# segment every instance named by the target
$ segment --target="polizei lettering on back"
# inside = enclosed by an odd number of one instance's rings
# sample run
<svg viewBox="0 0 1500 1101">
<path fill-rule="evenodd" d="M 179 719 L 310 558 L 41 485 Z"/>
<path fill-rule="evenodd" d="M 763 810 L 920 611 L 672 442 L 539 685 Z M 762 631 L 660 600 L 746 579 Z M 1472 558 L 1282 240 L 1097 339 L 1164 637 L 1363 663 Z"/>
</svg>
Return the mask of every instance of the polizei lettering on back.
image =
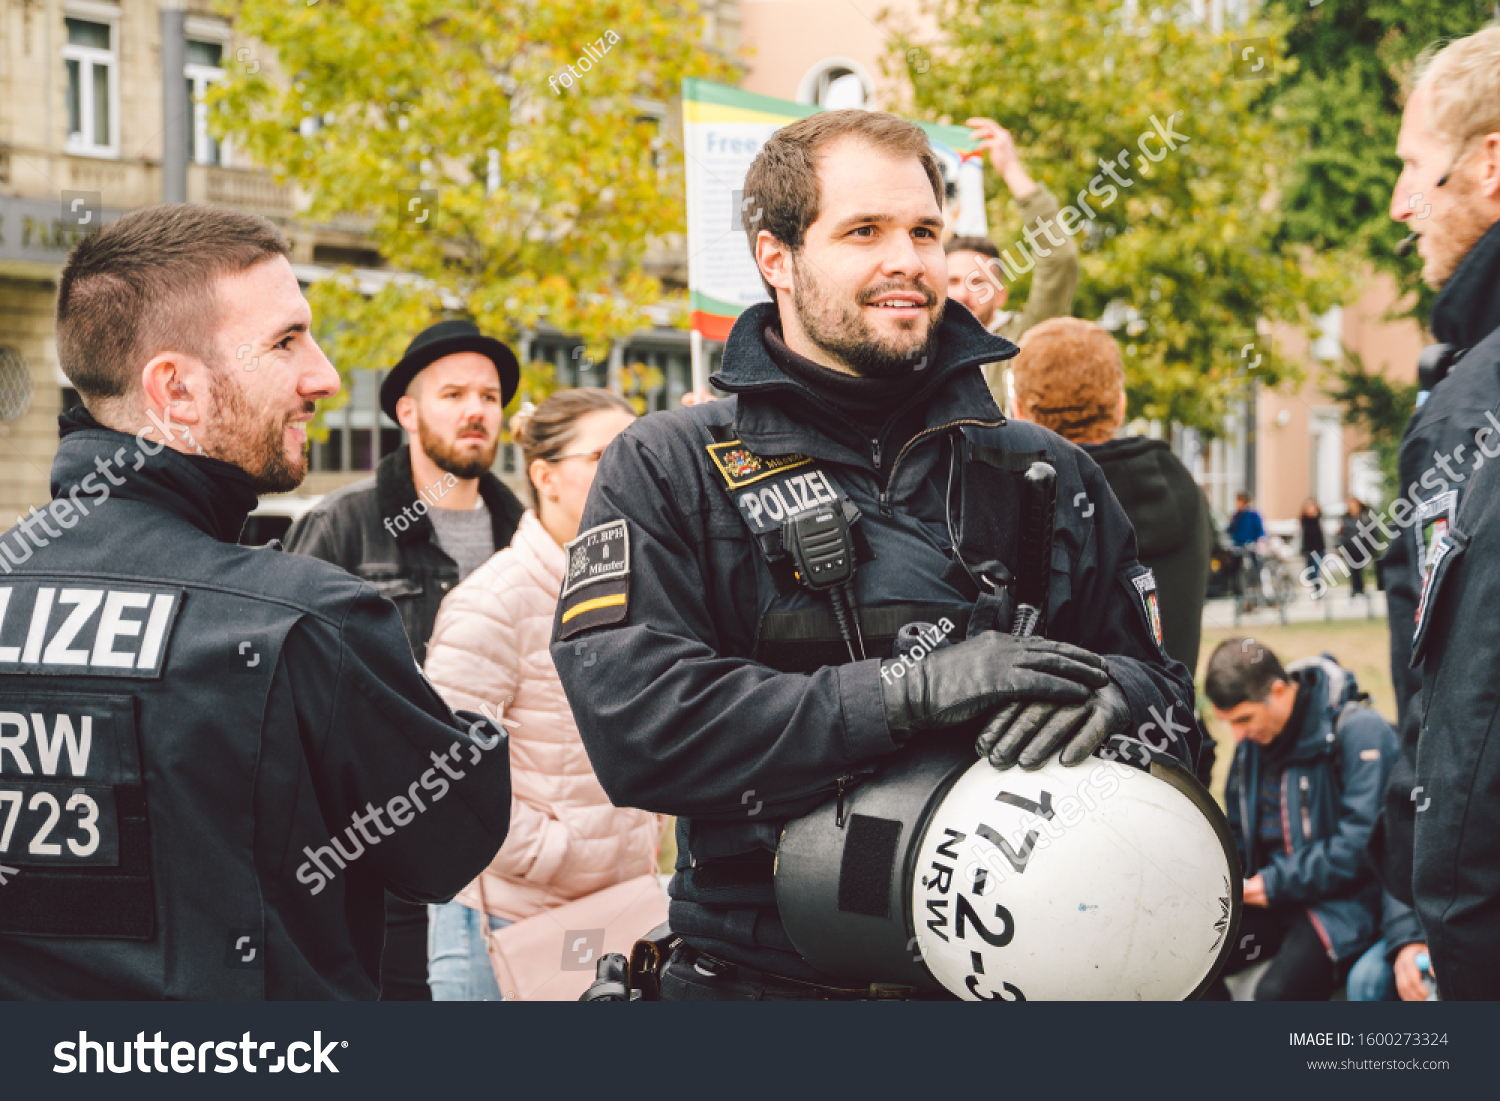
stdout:
<svg viewBox="0 0 1500 1101">
<path fill-rule="evenodd" d="M 0 586 L 0 674 L 34 675 L 38 674 L 160 678 L 171 632 L 185 591 L 151 586 L 82 586 L 63 581 L 52 582 L 35 581 Z"/>
</svg>

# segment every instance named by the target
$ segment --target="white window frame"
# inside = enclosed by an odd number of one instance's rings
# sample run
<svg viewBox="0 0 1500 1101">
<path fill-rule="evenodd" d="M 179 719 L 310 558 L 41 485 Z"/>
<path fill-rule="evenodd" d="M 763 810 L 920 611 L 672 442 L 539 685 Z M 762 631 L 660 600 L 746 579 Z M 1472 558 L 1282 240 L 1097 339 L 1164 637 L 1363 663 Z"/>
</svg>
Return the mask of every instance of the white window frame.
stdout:
<svg viewBox="0 0 1500 1101">
<path fill-rule="evenodd" d="M 80 74 L 79 93 L 79 116 L 81 132 L 66 134 L 65 151 L 70 154 L 104 158 L 118 158 L 120 145 L 119 40 L 119 17 L 117 13 L 102 15 L 94 8 L 76 10 L 70 6 L 64 10 L 64 17 L 106 25 L 110 32 L 110 49 L 104 50 L 94 47 L 77 46 L 67 42 L 65 27 L 62 54 L 65 73 L 68 61 L 78 61 Z M 92 139 L 94 129 L 94 80 L 98 65 L 106 69 L 110 112 L 108 145 L 98 145 Z"/>
<path fill-rule="evenodd" d="M 209 143 L 213 140 L 207 131 L 208 110 L 204 97 L 209 85 L 224 78 L 225 70 L 221 67 L 216 67 L 189 62 L 184 64 L 184 78 L 193 82 L 190 103 L 194 153 L 192 162 L 201 165 L 224 165 L 228 162 L 227 142 L 216 142 L 218 156 L 217 161 L 208 158 Z M 193 41 L 220 46 L 221 52 L 228 47 L 219 40 L 194 37 Z"/>
<path fill-rule="evenodd" d="M 203 159 L 207 138 L 207 108 L 200 101 L 209 83 L 224 79 L 226 60 L 238 56 L 233 49 L 233 37 L 230 25 L 217 17 L 188 13 L 185 19 L 183 39 L 221 47 L 221 65 L 217 68 L 185 62 L 184 78 L 193 80 L 192 113 L 194 156 L 193 163 L 202 165 L 214 163 Z M 218 167 L 234 167 L 236 151 L 229 139 L 218 142 Z"/>
<path fill-rule="evenodd" d="M 864 103 L 867 109 L 874 97 L 875 83 L 868 69 L 856 59 L 845 56 L 830 56 L 822 59 L 809 68 L 800 81 L 796 97 L 797 102 L 805 104 L 817 104 L 820 84 L 826 74 L 836 69 L 845 69 L 859 78 L 864 94 Z"/>
</svg>

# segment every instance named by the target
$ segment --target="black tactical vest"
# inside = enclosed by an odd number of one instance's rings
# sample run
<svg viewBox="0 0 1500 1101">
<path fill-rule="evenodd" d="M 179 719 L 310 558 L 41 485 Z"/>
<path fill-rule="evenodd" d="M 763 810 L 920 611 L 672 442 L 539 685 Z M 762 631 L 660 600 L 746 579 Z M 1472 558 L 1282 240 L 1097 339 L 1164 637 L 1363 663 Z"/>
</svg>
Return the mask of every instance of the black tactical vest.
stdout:
<svg viewBox="0 0 1500 1101">
<path fill-rule="evenodd" d="M 946 431 L 933 477 L 922 480 L 922 496 L 904 502 L 888 516 L 865 503 L 852 524 L 859 559 L 854 582 L 864 657 L 892 658 L 899 630 L 910 623 L 930 624 L 953 643 L 985 629 L 1009 628 L 1012 604 L 1008 596 L 983 592 L 975 575 L 978 564 L 998 560 L 1014 573 L 1017 555 L 1017 479 L 1044 452 L 1014 452 L 985 447 L 956 427 Z M 775 851 L 787 817 L 761 819 L 747 814 L 742 820 L 679 819 L 677 875 L 672 887 L 672 928 L 710 950 L 719 942 L 736 946 L 735 957 L 753 959 L 775 973 L 814 979 L 816 975 L 797 957 L 777 918 L 772 877 Z M 781 672 L 807 673 L 851 660 L 828 597 L 800 586 L 775 537 L 756 535 L 763 553 L 756 557 L 758 609 L 754 659 Z M 716 458 L 720 480 L 756 536 L 753 507 L 737 499 L 754 490 L 763 511 L 784 504 L 787 515 L 812 496 L 786 482 L 816 472 L 815 479 L 838 486 L 838 472 L 827 463 L 780 463 L 780 469 L 760 480 L 726 426 L 719 430 L 730 460 L 738 460 L 750 481 L 739 487 Z M 874 765 L 840 779 L 801 813 L 863 781 Z M 1049 578 L 1055 600 L 1067 599 L 1068 575 L 1065 568 Z"/>
</svg>

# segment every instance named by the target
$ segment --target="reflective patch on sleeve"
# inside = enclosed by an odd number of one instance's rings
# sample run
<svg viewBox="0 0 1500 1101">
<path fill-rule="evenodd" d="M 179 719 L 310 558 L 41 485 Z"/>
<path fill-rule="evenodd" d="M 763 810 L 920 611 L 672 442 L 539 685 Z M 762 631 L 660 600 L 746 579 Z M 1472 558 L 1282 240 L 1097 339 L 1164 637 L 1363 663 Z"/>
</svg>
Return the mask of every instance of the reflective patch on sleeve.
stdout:
<svg viewBox="0 0 1500 1101">
<path fill-rule="evenodd" d="M 1156 642 L 1159 647 L 1163 645 L 1163 636 L 1157 589 L 1153 571 L 1149 568 L 1142 568 L 1140 572 L 1133 575 L 1131 579 L 1142 605 Z"/>
<path fill-rule="evenodd" d="M 561 612 L 558 638 L 562 640 L 589 629 L 622 621 L 627 614 L 629 583 L 629 544 L 627 522 L 622 519 L 595 526 L 565 545 L 568 563 L 561 594 Z"/>
<path fill-rule="evenodd" d="M 1360 751 L 1360 759 L 1363 761 L 1375 761 L 1380 759 L 1381 755 L 1379 748 L 1371 748 Z"/>
<path fill-rule="evenodd" d="M 1434 550 L 1437 542 L 1453 524 L 1457 508 L 1457 491 L 1451 489 L 1419 502 L 1416 517 L 1416 523 L 1419 534 L 1419 567 L 1425 580 L 1435 562 Z"/>
</svg>

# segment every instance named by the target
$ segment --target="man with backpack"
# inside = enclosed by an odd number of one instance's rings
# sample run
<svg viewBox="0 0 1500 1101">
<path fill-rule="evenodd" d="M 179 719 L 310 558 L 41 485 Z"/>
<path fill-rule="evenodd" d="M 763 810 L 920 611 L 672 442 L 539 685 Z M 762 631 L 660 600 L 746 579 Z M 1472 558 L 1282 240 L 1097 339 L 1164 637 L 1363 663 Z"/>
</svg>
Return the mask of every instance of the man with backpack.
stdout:
<svg viewBox="0 0 1500 1101">
<path fill-rule="evenodd" d="M 1220 644 L 1209 659 L 1204 688 L 1219 720 L 1228 723 L 1238 744 L 1228 778 L 1224 805 L 1244 869 L 1244 916 L 1226 971 L 1232 975 L 1265 958 L 1272 961 L 1256 985 L 1255 1000 L 1325 1000 L 1335 991 L 1356 959 L 1379 938 L 1383 893 L 1365 859 L 1366 847 L 1398 749 L 1392 726 L 1365 704 L 1353 674 L 1327 655 L 1295 662 L 1285 669 L 1273 653 L 1251 638 L 1234 638 Z M 1228 998 L 1222 979 L 1205 996 Z"/>
</svg>

